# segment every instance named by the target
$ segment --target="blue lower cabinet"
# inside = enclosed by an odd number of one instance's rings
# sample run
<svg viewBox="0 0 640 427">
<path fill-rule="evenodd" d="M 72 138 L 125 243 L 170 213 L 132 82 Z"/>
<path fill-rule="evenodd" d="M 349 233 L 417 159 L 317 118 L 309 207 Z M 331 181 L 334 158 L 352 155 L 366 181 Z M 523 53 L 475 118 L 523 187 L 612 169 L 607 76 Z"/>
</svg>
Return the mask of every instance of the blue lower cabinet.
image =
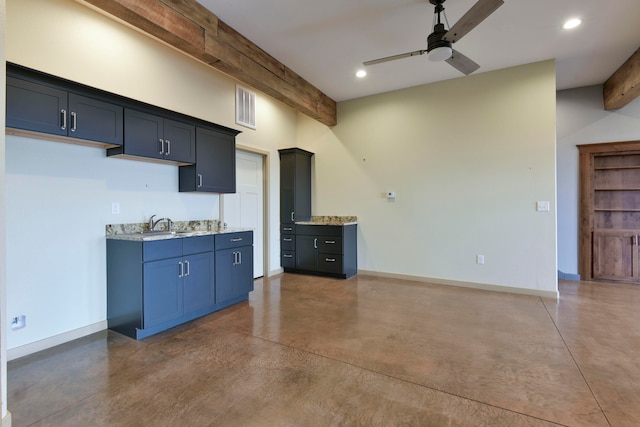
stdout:
<svg viewBox="0 0 640 427">
<path fill-rule="evenodd" d="M 236 233 L 228 233 L 216 235 L 215 267 L 216 275 L 216 304 L 228 305 L 247 298 L 249 292 L 253 290 L 253 232 L 238 232 Z"/>
<path fill-rule="evenodd" d="M 107 319 L 109 328 L 134 338 L 141 339 L 247 299 L 249 293 L 253 288 L 253 264 L 252 231 L 149 241 L 107 239 Z M 216 251 L 218 242 L 222 250 Z"/>
<path fill-rule="evenodd" d="M 184 314 L 183 301 L 183 278 L 180 271 L 181 269 L 182 258 L 173 258 L 169 259 L 143 263 L 143 328 L 146 329 L 180 318 Z"/>
<path fill-rule="evenodd" d="M 216 303 L 223 303 L 236 300 L 246 295 L 253 290 L 253 250 L 252 246 L 241 247 L 216 251 Z"/>
</svg>

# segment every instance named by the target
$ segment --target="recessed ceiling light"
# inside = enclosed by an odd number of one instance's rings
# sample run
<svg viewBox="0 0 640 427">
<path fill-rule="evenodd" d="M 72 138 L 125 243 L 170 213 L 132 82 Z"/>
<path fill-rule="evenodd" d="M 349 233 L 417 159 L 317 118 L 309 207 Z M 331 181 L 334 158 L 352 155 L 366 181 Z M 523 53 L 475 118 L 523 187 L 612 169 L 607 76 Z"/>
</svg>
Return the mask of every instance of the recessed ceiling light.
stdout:
<svg viewBox="0 0 640 427">
<path fill-rule="evenodd" d="M 368 73 L 364 70 L 359 70 L 354 74 L 359 78 L 364 78 L 367 74 Z"/>
<path fill-rule="evenodd" d="M 564 29 L 572 29 L 577 27 L 581 24 L 581 20 L 578 18 L 573 18 L 568 20 L 567 20 L 563 26 Z"/>
</svg>

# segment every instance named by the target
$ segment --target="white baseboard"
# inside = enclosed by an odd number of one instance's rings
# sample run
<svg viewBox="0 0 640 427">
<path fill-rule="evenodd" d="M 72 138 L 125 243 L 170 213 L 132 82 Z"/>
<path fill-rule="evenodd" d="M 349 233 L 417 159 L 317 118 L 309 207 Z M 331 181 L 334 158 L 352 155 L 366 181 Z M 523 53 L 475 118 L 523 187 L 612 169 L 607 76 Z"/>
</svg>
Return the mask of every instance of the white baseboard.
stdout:
<svg viewBox="0 0 640 427">
<path fill-rule="evenodd" d="M 2 419 L 0 425 L 2 427 L 11 427 L 12 425 L 12 417 L 10 412 L 8 410 L 6 414 Z"/>
<path fill-rule="evenodd" d="M 85 336 L 108 329 L 107 319 L 100 322 L 80 328 L 40 340 L 35 342 L 11 349 L 7 349 L 7 360 L 9 361 L 35 353 Z"/>
<path fill-rule="evenodd" d="M 281 274 L 284 272 L 284 268 L 281 267 L 270 271 L 269 270 L 268 277 L 276 276 L 275 275 Z"/>
<path fill-rule="evenodd" d="M 469 288 L 482 290 L 512 293 L 535 296 L 547 298 L 559 299 L 559 291 L 547 291 L 535 289 L 513 287 L 507 286 L 458 281 L 425 277 L 382 272 L 365 270 L 358 270 L 358 275 L 365 275 L 390 278 L 442 285 Z"/>
</svg>

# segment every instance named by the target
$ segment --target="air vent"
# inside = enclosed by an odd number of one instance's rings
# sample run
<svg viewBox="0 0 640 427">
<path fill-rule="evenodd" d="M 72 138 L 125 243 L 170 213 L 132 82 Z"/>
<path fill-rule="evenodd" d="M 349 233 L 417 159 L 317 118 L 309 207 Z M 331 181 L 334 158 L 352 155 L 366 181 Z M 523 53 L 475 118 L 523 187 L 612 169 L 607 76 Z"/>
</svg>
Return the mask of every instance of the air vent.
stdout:
<svg viewBox="0 0 640 427">
<path fill-rule="evenodd" d="M 256 94 L 240 86 L 236 86 L 236 123 L 243 126 L 253 129 L 256 129 L 256 115 L 255 108 Z"/>
</svg>

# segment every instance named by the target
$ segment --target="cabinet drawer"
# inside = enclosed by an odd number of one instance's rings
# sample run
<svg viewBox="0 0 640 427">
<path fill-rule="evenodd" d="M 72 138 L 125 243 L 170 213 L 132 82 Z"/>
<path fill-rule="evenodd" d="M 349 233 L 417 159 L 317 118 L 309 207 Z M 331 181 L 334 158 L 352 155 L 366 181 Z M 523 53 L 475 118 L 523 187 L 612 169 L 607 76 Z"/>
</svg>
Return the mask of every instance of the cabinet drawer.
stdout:
<svg viewBox="0 0 640 427">
<path fill-rule="evenodd" d="M 293 235 L 282 235 L 281 238 L 281 250 L 284 251 L 291 251 L 295 250 L 295 236 Z"/>
<path fill-rule="evenodd" d="M 186 237 L 182 239 L 183 243 L 183 254 L 187 255 L 205 252 L 214 252 L 214 235 L 205 235 L 207 236 Z"/>
<path fill-rule="evenodd" d="M 318 271 L 328 273 L 341 274 L 343 269 L 343 259 L 341 255 L 327 254 L 320 253 L 318 256 Z"/>
<path fill-rule="evenodd" d="M 342 242 L 342 237 L 327 237 L 319 236 L 318 239 L 318 249 L 319 253 L 323 254 L 342 254 L 343 247 Z"/>
<path fill-rule="evenodd" d="M 295 234 L 296 230 L 296 228 L 294 224 L 282 224 L 281 227 L 281 234 Z"/>
<path fill-rule="evenodd" d="M 224 233 L 215 235 L 215 249 L 218 250 L 251 245 L 253 244 L 253 231 L 248 231 L 246 232 Z"/>
<path fill-rule="evenodd" d="M 182 257 L 182 239 L 169 239 L 165 240 L 161 240 L 145 242 L 143 244 L 143 262 L 178 257 Z"/>
<path fill-rule="evenodd" d="M 283 250 L 281 253 L 281 264 L 283 268 L 294 268 L 296 267 L 295 262 L 295 252 L 293 251 L 287 251 Z"/>
</svg>

